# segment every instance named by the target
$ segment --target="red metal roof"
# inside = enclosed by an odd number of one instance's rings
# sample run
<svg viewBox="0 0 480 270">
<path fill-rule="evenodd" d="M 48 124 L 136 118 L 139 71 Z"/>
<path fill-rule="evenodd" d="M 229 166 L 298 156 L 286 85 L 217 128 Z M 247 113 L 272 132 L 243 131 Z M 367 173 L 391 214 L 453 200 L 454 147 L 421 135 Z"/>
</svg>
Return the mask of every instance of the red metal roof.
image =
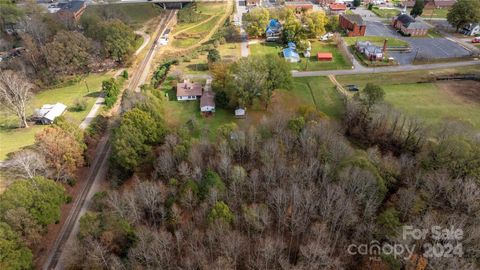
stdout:
<svg viewBox="0 0 480 270">
<path fill-rule="evenodd" d="M 318 53 L 317 54 L 317 58 L 320 59 L 332 59 L 333 57 L 332 53 L 324 52 L 325 53 L 320 52 Z"/>
<path fill-rule="evenodd" d="M 330 11 L 331 10 L 338 11 L 342 10 L 346 10 L 346 5 L 341 3 L 333 3 L 329 4 Z"/>
</svg>

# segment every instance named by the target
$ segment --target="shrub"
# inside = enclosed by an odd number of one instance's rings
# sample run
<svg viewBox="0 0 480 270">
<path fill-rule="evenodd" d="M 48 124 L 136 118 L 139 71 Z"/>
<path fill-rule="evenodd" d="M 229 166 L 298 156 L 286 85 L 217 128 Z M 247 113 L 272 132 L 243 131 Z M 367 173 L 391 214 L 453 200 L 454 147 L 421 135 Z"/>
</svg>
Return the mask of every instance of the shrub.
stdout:
<svg viewBox="0 0 480 270">
<path fill-rule="evenodd" d="M 107 108 L 111 108 L 115 103 L 117 99 L 120 92 L 119 88 L 114 78 L 112 78 L 108 80 L 104 80 L 102 83 L 102 91 L 104 92 L 105 98 L 105 104 Z"/>
<path fill-rule="evenodd" d="M 172 61 L 165 62 L 158 66 L 156 70 L 154 71 L 153 76 L 151 80 L 151 86 L 152 84 L 154 88 L 158 88 L 162 82 L 166 79 L 168 72 L 170 69 L 170 67 L 176 60 Z"/>
<path fill-rule="evenodd" d="M 82 99 L 76 98 L 78 99 L 75 99 L 73 104 L 70 108 L 70 110 L 76 112 L 85 111 L 87 107 L 87 102 L 86 98 L 80 98 Z"/>
<path fill-rule="evenodd" d="M 125 78 L 123 79 L 128 79 L 129 77 L 128 71 L 126 70 L 124 70 L 121 75 L 121 77 Z"/>
<path fill-rule="evenodd" d="M 200 196 L 203 200 L 204 199 L 208 196 L 211 189 L 215 188 L 218 192 L 222 193 L 224 192 L 226 188 L 224 183 L 220 177 L 216 172 L 209 170 L 204 176 L 201 182 L 200 191 Z"/>
<path fill-rule="evenodd" d="M 234 216 L 228 205 L 223 202 L 224 201 L 218 201 L 211 210 L 207 218 L 209 223 L 213 223 L 213 222 L 218 220 L 224 222 L 228 224 L 232 223 L 234 219 Z"/>
<path fill-rule="evenodd" d="M 390 236 L 394 236 L 398 234 L 398 229 L 401 225 L 398 212 L 395 208 L 391 207 L 389 208 L 388 208 L 384 211 L 378 216 L 378 222 L 379 224 L 382 228 L 383 233 Z"/>
</svg>

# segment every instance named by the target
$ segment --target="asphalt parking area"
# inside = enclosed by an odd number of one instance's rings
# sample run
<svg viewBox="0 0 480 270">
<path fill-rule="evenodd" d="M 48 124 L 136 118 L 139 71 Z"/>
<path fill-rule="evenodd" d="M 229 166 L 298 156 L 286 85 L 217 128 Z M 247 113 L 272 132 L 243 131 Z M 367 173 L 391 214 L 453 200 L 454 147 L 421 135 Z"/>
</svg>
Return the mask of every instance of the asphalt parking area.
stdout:
<svg viewBox="0 0 480 270">
<path fill-rule="evenodd" d="M 415 57 L 418 60 L 422 59 L 426 60 L 431 59 L 454 58 L 464 57 L 470 55 L 470 51 L 456 43 L 445 38 L 437 38 L 405 37 L 399 34 L 391 27 L 379 22 L 375 22 L 367 21 L 367 25 L 366 36 L 385 36 L 398 38 L 409 42 L 411 48 L 411 52 L 389 52 L 390 56 L 394 57 L 401 65 L 410 64 L 414 61 Z"/>
<path fill-rule="evenodd" d="M 366 21 L 367 27 L 365 35 L 368 36 L 387 36 L 396 37 L 400 38 L 401 36 L 391 27 L 384 25 L 382 22 Z"/>
</svg>

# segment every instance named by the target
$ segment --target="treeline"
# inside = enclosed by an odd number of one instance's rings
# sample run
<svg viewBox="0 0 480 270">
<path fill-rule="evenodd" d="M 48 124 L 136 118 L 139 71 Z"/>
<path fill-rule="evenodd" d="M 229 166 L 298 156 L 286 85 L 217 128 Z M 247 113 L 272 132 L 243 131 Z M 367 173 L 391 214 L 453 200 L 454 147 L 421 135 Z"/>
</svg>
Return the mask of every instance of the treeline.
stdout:
<svg viewBox="0 0 480 270">
<path fill-rule="evenodd" d="M 124 114 L 121 119 L 118 127 L 113 131 L 112 144 L 112 154 L 110 162 L 112 177 L 116 179 L 120 183 L 129 176 L 139 166 L 152 157 L 152 148 L 162 142 L 163 142 L 167 129 L 163 119 L 162 97 L 161 93 L 155 92 L 157 96 L 150 92 L 140 93 L 127 93 L 128 97 L 124 98 L 125 102 L 123 105 Z"/>
<path fill-rule="evenodd" d="M 90 156 L 87 152 L 87 145 L 95 145 L 105 131 L 108 125 L 108 120 L 101 116 L 97 116 L 86 133 L 63 117 L 57 117 L 52 125 L 43 129 L 35 135 L 35 143 L 31 146 L 27 147 L 12 154 L 10 158 L 2 164 L 2 176 L 12 182 L 0 196 L 0 255 L 0 269 L 31 269 L 35 254 L 40 251 L 42 238 L 48 233 L 47 226 L 60 221 L 60 207 L 65 203 L 69 203 L 72 198 L 66 195 L 64 185 L 75 186 L 78 169 L 88 164 Z"/>
<path fill-rule="evenodd" d="M 256 127 L 240 128 L 233 123 L 219 126 L 216 140 L 193 139 L 188 128 L 180 127 L 163 135 L 160 141 L 153 135 L 149 141 L 147 134 L 158 134 L 130 116 L 123 118 L 120 128 L 137 128 L 135 136 L 143 138 L 139 147 L 129 147 L 128 157 L 138 157 L 138 162 L 115 163 L 130 170 L 133 183 L 129 188 L 97 194 L 92 210 L 83 217 L 77 243 L 71 252 L 70 264 L 73 269 L 91 268 L 206 269 L 315 269 L 370 268 L 373 264 L 380 269 L 402 269 L 427 264 L 434 269 L 469 269 L 479 263 L 480 238 L 478 231 L 480 208 L 480 176 L 478 172 L 480 156 L 480 143 L 473 133 L 449 126 L 437 133 L 432 133 L 433 139 L 412 148 L 409 142 L 399 153 L 380 149 L 384 139 L 372 139 L 367 150 L 354 149 L 344 135 L 345 129 L 317 114 L 301 110 L 293 115 L 282 110 L 276 110 Z M 463 257 L 437 257 L 425 259 L 419 245 L 410 259 L 381 254 L 379 261 L 372 262 L 368 256 L 347 254 L 348 245 L 373 242 L 419 244 L 412 239 L 402 239 L 401 225 L 408 225 L 427 230 L 433 225 L 449 228 L 453 226 L 463 230 Z M 370 130 L 382 105 L 380 89 L 363 91 L 355 100 L 366 120 L 359 123 L 352 131 Z M 118 132 L 113 143 L 115 155 L 134 138 L 121 138 L 126 132 Z M 135 105 L 130 112 L 137 114 L 150 112 Z M 404 142 L 408 132 L 398 136 Z M 443 243 L 459 244 L 448 240 Z"/>
<path fill-rule="evenodd" d="M 61 205 L 67 201 L 64 187 L 60 184 L 48 179 L 41 177 L 33 177 L 33 178 L 15 182 L 0 196 L 0 264 L 1 268 L 6 270 L 27 269 L 32 269 L 33 265 L 33 257 L 32 250 L 36 249 L 41 240 L 43 235 L 47 232 L 47 225 L 59 222 Z"/>
<path fill-rule="evenodd" d="M 305 12 L 302 16 L 298 16 L 295 14 L 295 10 L 287 8 L 270 9 L 262 8 L 256 8 L 245 14 L 246 31 L 249 36 L 258 37 L 265 35 L 265 31 L 269 23 L 270 19 L 275 19 L 280 21 L 282 25 L 282 29 L 281 36 L 284 42 L 288 42 L 292 41 L 297 42 L 297 49 L 300 49 L 298 45 L 309 38 L 317 38 L 322 35 L 327 31 L 332 31 L 338 29 L 338 16 L 327 17 L 324 11 Z"/>
<path fill-rule="evenodd" d="M 64 77 L 95 71 L 101 71 L 119 65 L 127 64 L 133 52 L 136 38 L 133 29 L 120 20 L 113 17 L 106 19 L 95 15 L 89 16 L 84 15 L 79 23 L 69 20 L 63 20 L 58 16 L 49 13 L 41 6 L 29 1 L 23 5 L 1 4 L 2 19 L 0 25 L 2 29 L 10 25 L 15 25 L 20 28 L 24 27 L 25 31 L 19 31 L 15 38 L 14 42 L 25 49 L 19 56 L 3 63 L 3 68 L 7 69 L 20 70 L 28 75 L 36 84 L 49 86 L 61 82 Z"/>
</svg>

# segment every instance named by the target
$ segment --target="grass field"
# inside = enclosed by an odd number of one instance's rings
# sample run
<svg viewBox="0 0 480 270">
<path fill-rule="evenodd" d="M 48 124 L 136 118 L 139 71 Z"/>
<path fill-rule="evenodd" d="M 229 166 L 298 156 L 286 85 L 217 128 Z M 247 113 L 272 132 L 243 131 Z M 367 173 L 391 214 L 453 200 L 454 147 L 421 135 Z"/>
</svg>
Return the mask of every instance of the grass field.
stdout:
<svg viewBox="0 0 480 270">
<path fill-rule="evenodd" d="M 315 105 L 316 108 L 332 118 L 339 118 L 342 116 L 344 107 L 342 98 L 331 81 L 326 77 L 306 77 L 302 78 L 294 78 L 294 88 L 292 91 L 297 97 L 301 98 L 304 102 Z"/>
<path fill-rule="evenodd" d="M 458 93 L 453 93 L 445 90 L 445 83 L 429 83 L 428 78 L 434 75 L 450 74 L 454 73 L 459 74 L 480 74 L 480 70 L 475 66 L 458 68 L 431 70 L 427 72 L 421 72 L 415 71 L 392 73 L 378 73 L 374 75 L 350 75 L 336 76 L 336 78 L 342 85 L 355 84 L 362 88 L 369 82 L 382 86 L 386 93 L 386 100 L 397 108 L 411 115 L 416 116 L 430 124 L 438 123 L 442 119 L 455 119 L 467 122 L 471 124 L 476 128 L 480 128 L 480 103 L 475 103 L 472 98 L 461 97 Z M 455 88 L 460 91 L 466 92 L 468 88 L 460 86 Z"/>
<path fill-rule="evenodd" d="M 93 105 L 100 92 L 101 86 L 101 82 L 111 76 L 107 74 L 94 74 L 87 77 L 74 85 L 42 91 L 33 98 L 26 114 L 31 115 L 34 109 L 40 107 L 44 104 L 52 104 L 60 102 L 68 106 L 72 106 L 77 98 L 85 98 L 88 105 L 86 110 L 78 112 L 67 111 L 64 115 L 74 123 L 79 124 L 86 116 Z M 34 134 L 47 126 L 35 125 L 25 129 L 17 129 L 18 122 L 14 116 L 3 111 L 0 115 L 0 160 L 5 159 L 8 153 L 18 150 L 24 146 L 31 145 L 34 141 Z M 91 91 L 87 92 L 86 83 Z"/>
<path fill-rule="evenodd" d="M 408 47 L 409 43 L 403 40 L 396 38 L 391 37 L 373 36 L 363 36 L 359 37 L 344 37 L 344 41 L 348 46 L 353 45 L 354 45 L 356 41 L 369 41 L 378 46 L 383 46 L 384 40 L 387 39 L 387 46 L 398 47 Z"/>
<path fill-rule="evenodd" d="M 101 16 L 99 17 L 117 18 L 123 21 L 127 24 L 137 29 L 142 27 L 144 23 L 153 18 L 163 13 L 165 11 L 158 6 L 152 3 L 133 3 L 131 4 L 120 4 L 98 5 L 88 5 L 83 16 L 96 15 Z"/>
<path fill-rule="evenodd" d="M 225 11 L 225 3 L 197 3 L 197 12 L 203 15 L 205 15 L 205 19 L 203 19 L 199 22 L 191 23 L 179 23 L 174 27 L 173 34 L 173 40 L 171 45 L 177 48 L 187 48 L 197 43 L 209 33 L 214 27 L 222 16 Z"/>
<path fill-rule="evenodd" d="M 205 52 L 202 54 L 198 54 L 196 58 L 190 58 L 189 62 L 182 61 L 177 65 L 173 66 L 174 70 L 179 70 L 186 74 L 198 74 L 207 73 L 208 69 L 207 53 Z M 222 60 L 234 60 L 239 58 L 241 53 L 240 48 L 240 43 L 226 43 L 218 46 L 217 49 L 220 53 Z"/>
<path fill-rule="evenodd" d="M 170 77 L 161 85 L 160 90 L 165 93 L 168 93 L 169 100 L 164 102 L 165 119 L 169 125 L 177 127 L 186 125 L 194 128 L 194 136 L 198 138 L 201 134 L 205 134 L 212 138 L 215 137 L 216 130 L 220 125 L 234 121 L 235 119 L 232 111 L 228 111 L 217 107 L 215 114 L 211 117 L 203 117 L 200 113 L 199 101 L 176 101 L 176 92 L 173 88 L 173 81 Z"/>
<path fill-rule="evenodd" d="M 422 14 L 421 17 L 425 19 L 434 18 L 446 18 L 447 14 L 448 14 L 449 10 L 448 8 L 435 8 L 433 9 L 424 9 Z M 410 10 L 407 11 L 410 12 Z"/>
<path fill-rule="evenodd" d="M 356 84 L 362 88 L 369 82 L 381 85 L 402 84 L 409 84 L 428 81 L 428 78 L 434 75 L 443 75 L 456 73 L 457 74 L 470 74 L 474 73 L 480 75 L 480 71 L 477 66 L 467 66 L 463 67 L 444 69 L 434 69 L 427 71 L 410 71 L 390 73 L 361 74 L 351 75 L 337 75 L 336 77 L 337 81 L 343 85 L 352 84 Z"/>
<path fill-rule="evenodd" d="M 226 123 L 235 122 L 239 125 L 252 124 L 259 123 L 264 116 L 270 114 L 272 111 L 266 111 L 262 108 L 248 108 L 249 114 L 247 121 L 240 121 L 234 118 L 233 111 L 217 108 L 214 116 L 206 118 L 201 116 L 199 109 L 199 101 L 178 102 L 175 98 L 175 90 L 172 88 L 174 80 L 168 78 L 159 89 L 164 93 L 168 93 L 169 101 L 165 101 L 165 118 L 170 126 L 179 126 L 187 124 L 187 126 L 195 126 L 194 136 L 197 137 L 201 134 L 207 134 L 210 138 L 214 138 L 216 129 L 221 125 Z M 343 102 L 340 95 L 327 77 L 314 77 L 310 78 L 295 78 L 293 88 L 289 90 L 275 90 L 270 107 L 271 108 L 276 107 L 286 111 L 294 112 L 301 106 L 310 105 L 315 107 L 329 117 L 337 119 L 341 117 L 343 113 Z"/>
<path fill-rule="evenodd" d="M 308 60 L 301 56 L 301 62 L 297 63 L 291 63 L 291 69 L 294 70 L 310 71 L 321 70 L 344 69 L 351 68 L 351 63 L 346 59 L 343 56 L 333 43 L 328 43 L 317 41 L 312 41 L 311 44 L 312 45 L 311 56 Z M 282 56 L 282 52 L 283 46 L 276 43 L 258 43 L 249 45 L 250 49 L 251 55 L 256 56 L 271 54 L 277 54 Z M 329 62 L 318 61 L 316 57 L 318 52 L 331 52 L 333 56 L 333 61 Z"/>
<path fill-rule="evenodd" d="M 454 97 L 449 93 L 440 88 L 439 84 L 433 83 L 424 83 L 420 84 L 385 85 L 386 101 L 403 111 L 413 116 L 418 117 L 428 123 L 434 124 L 443 119 L 453 119 L 463 121 L 471 124 L 476 128 L 480 128 L 480 103 L 471 102 L 467 102 Z"/>
<path fill-rule="evenodd" d="M 384 18 L 391 18 L 397 16 L 400 12 L 399 10 L 395 9 L 381 9 L 377 7 L 373 7 L 373 8 L 374 9 L 370 10 L 378 16 Z"/>
</svg>

